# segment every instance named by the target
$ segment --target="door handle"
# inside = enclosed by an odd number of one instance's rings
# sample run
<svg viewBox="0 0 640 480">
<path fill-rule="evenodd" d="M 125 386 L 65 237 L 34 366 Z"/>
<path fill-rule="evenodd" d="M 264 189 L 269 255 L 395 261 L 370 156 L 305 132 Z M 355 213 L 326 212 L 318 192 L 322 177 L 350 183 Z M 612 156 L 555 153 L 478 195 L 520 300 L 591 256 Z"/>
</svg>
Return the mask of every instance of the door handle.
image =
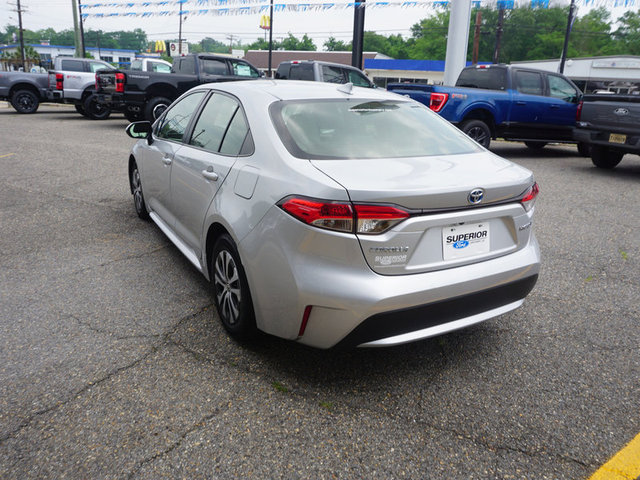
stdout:
<svg viewBox="0 0 640 480">
<path fill-rule="evenodd" d="M 516 104 L 519 105 L 526 105 L 526 102 L 524 101 L 517 101 Z"/>
<path fill-rule="evenodd" d="M 551 106 L 550 104 L 550 108 L 552 109 L 556 109 L 560 108 L 559 105 L 552 104 Z"/>
<path fill-rule="evenodd" d="M 171 157 L 163 156 L 162 161 L 166 166 L 171 165 L 172 161 L 172 159 Z"/>
<path fill-rule="evenodd" d="M 217 173 L 213 171 L 212 167 L 209 167 L 207 170 L 203 170 L 202 173 L 203 177 L 209 180 L 213 181 L 217 181 L 219 177 Z"/>
</svg>

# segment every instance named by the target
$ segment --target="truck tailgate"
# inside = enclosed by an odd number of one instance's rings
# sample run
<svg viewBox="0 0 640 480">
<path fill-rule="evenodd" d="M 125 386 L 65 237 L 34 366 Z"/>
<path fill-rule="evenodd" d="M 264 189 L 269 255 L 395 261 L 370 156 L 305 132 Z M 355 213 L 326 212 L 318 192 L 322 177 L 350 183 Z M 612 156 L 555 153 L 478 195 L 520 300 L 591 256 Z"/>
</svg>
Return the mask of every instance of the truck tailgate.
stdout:
<svg viewBox="0 0 640 480">
<path fill-rule="evenodd" d="M 616 132 L 637 134 L 637 125 L 640 124 L 640 97 L 627 95 L 625 96 L 618 95 L 614 96 L 604 95 L 585 95 L 580 119 L 581 125 L 587 126 L 596 126 L 600 129 Z"/>
</svg>

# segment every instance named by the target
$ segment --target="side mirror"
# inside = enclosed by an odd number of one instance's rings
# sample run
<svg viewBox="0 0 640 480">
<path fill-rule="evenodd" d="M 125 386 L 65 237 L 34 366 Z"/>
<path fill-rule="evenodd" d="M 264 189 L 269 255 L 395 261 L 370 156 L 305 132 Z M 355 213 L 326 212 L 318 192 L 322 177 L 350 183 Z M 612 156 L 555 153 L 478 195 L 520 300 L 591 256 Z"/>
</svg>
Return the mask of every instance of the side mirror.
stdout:
<svg viewBox="0 0 640 480">
<path fill-rule="evenodd" d="M 137 121 L 139 122 L 134 122 L 128 125 L 125 130 L 128 136 L 135 139 L 142 139 L 146 138 L 151 145 L 152 141 L 152 134 L 151 136 L 152 128 L 152 124 L 148 121 Z"/>
</svg>

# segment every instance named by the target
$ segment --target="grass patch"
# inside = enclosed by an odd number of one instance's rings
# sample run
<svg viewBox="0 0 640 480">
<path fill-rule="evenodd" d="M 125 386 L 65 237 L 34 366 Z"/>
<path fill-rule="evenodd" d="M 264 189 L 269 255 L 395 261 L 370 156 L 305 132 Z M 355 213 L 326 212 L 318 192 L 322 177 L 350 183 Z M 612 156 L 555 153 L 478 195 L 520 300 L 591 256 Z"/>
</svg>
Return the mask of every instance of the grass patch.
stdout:
<svg viewBox="0 0 640 480">
<path fill-rule="evenodd" d="M 272 386 L 275 390 L 280 392 L 283 393 L 288 393 L 289 391 L 289 389 L 284 385 L 277 381 L 273 381 L 275 382 L 272 382 Z"/>
</svg>

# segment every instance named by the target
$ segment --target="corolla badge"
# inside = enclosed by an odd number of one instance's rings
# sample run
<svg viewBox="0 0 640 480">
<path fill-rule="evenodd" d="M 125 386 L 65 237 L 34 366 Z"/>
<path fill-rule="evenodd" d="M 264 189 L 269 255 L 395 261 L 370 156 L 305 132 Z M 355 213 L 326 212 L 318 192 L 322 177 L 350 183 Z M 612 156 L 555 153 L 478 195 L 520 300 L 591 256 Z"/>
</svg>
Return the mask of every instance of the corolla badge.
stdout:
<svg viewBox="0 0 640 480">
<path fill-rule="evenodd" d="M 618 115 L 619 116 L 625 116 L 629 114 L 629 110 L 626 108 L 621 107 L 614 110 L 614 114 Z"/>
<path fill-rule="evenodd" d="M 465 240 L 461 240 L 463 241 L 458 241 L 453 244 L 453 248 L 457 249 L 461 249 L 467 247 L 469 244 L 469 242 Z"/>
<path fill-rule="evenodd" d="M 468 194 L 468 202 L 471 204 L 479 204 L 482 200 L 484 196 L 484 190 L 481 188 L 477 188 L 473 190 Z"/>
</svg>

